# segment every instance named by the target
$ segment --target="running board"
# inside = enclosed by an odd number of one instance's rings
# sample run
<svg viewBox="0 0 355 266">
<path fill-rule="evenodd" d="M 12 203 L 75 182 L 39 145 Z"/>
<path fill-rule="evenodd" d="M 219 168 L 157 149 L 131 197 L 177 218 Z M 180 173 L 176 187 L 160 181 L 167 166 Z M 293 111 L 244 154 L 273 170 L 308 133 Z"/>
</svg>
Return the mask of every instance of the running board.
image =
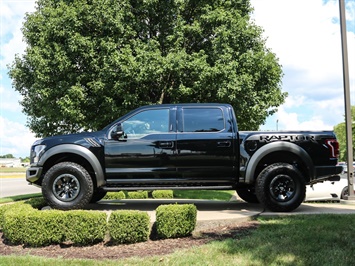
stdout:
<svg viewBox="0 0 355 266">
<path fill-rule="evenodd" d="M 101 187 L 102 190 L 107 191 L 126 191 L 147 190 L 234 190 L 236 189 L 232 186 L 190 186 L 186 187 L 180 186 L 154 186 L 156 187 L 151 186 L 135 187 L 130 187 L 119 186 L 115 187 Z"/>
</svg>

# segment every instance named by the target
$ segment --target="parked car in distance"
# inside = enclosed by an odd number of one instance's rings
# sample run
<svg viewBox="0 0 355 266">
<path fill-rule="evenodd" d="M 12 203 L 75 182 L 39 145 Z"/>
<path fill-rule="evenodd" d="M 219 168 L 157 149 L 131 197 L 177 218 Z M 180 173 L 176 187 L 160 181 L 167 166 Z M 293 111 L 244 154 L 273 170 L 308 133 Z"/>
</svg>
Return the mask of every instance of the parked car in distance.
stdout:
<svg viewBox="0 0 355 266">
<path fill-rule="evenodd" d="M 347 163 L 345 162 L 340 162 L 336 165 L 340 166 L 339 165 L 343 167 L 343 173 L 347 173 L 348 172 L 347 168 L 348 170 Z M 355 162 L 353 162 L 353 168 L 355 172 Z"/>
<path fill-rule="evenodd" d="M 326 181 L 314 184 L 315 185 L 307 185 L 306 188 L 306 195 L 305 202 L 314 201 L 339 201 L 342 199 L 347 199 L 348 193 L 348 181 L 346 175 L 341 175 L 341 177 L 340 181 Z"/>
</svg>

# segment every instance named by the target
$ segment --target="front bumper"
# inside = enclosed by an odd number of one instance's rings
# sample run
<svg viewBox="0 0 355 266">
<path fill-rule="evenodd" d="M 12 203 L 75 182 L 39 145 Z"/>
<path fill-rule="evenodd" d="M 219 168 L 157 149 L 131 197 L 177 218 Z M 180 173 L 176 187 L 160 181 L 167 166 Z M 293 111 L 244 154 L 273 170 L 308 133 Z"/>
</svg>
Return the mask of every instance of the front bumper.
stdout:
<svg viewBox="0 0 355 266">
<path fill-rule="evenodd" d="M 42 174 L 43 167 L 31 167 L 27 169 L 26 174 L 26 180 L 31 183 L 35 183 L 38 179 L 39 180 Z"/>
</svg>

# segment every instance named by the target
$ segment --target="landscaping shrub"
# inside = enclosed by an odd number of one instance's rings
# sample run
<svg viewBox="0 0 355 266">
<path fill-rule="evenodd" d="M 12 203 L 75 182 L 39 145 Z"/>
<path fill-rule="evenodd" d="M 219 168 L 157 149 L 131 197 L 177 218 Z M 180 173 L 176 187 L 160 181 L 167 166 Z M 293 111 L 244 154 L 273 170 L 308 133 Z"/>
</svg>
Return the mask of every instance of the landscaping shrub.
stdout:
<svg viewBox="0 0 355 266">
<path fill-rule="evenodd" d="M 4 216 L 5 212 L 13 208 L 17 208 L 21 206 L 18 205 L 23 205 L 23 203 L 21 202 L 16 202 L 18 203 L 9 204 L 5 204 L 0 206 L 0 229 L 3 229 L 4 220 Z"/>
<path fill-rule="evenodd" d="M 130 210 L 119 210 L 111 213 L 108 225 L 110 236 L 112 241 L 116 243 L 134 243 L 147 241 L 149 237 L 150 231 L 150 221 L 149 216 L 146 212 Z"/>
<path fill-rule="evenodd" d="M 46 206 L 47 206 L 47 203 L 43 197 L 39 197 L 35 198 L 32 198 L 26 201 L 25 202 L 25 203 L 30 205 L 35 209 L 41 209 Z"/>
<path fill-rule="evenodd" d="M 118 191 L 120 192 L 108 192 L 103 199 L 108 200 L 114 200 L 125 199 L 126 197 L 125 193 L 122 191 Z"/>
<path fill-rule="evenodd" d="M 59 210 L 41 211 L 35 210 L 30 205 L 24 204 L 20 207 L 16 208 L 12 208 L 4 213 L 4 223 L 3 228 L 4 236 L 11 242 L 17 244 L 25 244 L 36 247 L 49 245 L 55 243 L 59 243 L 64 240 L 64 232 L 62 226 L 65 221 Z"/>
<path fill-rule="evenodd" d="M 42 205 L 41 201 L 36 200 L 34 201 L 29 201 L 13 204 L 1 206 L 0 219 L 0 224 L 3 230 L 4 235 L 11 243 L 18 244 L 24 244 L 36 247 L 60 243 L 65 241 L 69 241 L 75 244 L 82 245 L 91 244 L 103 240 L 107 229 L 106 214 L 102 212 L 84 211 L 77 210 L 64 212 L 64 211 L 55 210 L 41 211 L 34 209 L 31 205 L 38 207 Z"/>
<path fill-rule="evenodd" d="M 152 197 L 155 199 L 169 199 L 173 198 L 173 191 L 171 190 L 156 190 L 152 192 Z"/>
<path fill-rule="evenodd" d="M 105 235 L 107 230 L 107 217 L 106 213 L 97 211 L 72 210 L 72 211 L 63 212 L 64 218 L 63 230 L 65 233 L 65 240 L 70 241 L 77 245 L 86 245 L 96 243 L 104 240 Z"/>
<path fill-rule="evenodd" d="M 176 205 L 163 205 L 159 206 L 156 210 L 156 230 L 158 237 L 163 238 L 171 238 L 182 237 L 187 236 L 191 234 L 195 228 L 196 224 L 197 210 L 195 205 L 191 204 L 186 204 L 180 205 L 174 204 Z"/>
<path fill-rule="evenodd" d="M 23 244 L 36 247 L 66 242 L 70 242 L 76 245 L 86 245 L 96 243 L 104 240 L 108 228 L 112 242 L 120 244 L 123 243 L 134 243 L 147 241 L 150 234 L 150 222 L 149 215 L 145 212 L 130 210 L 121 210 L 112 212 L 108 224 L 106 213 L 98 211 L 89 211 L 79 210 L 67 211 L 53 210 L 41 211 L 37 209 L 46 205 L 43 198 L 36 198 L 27 201 L 4 205 L 0 206 L 0 226 L 6 239 L 15 244 Z M 197 210 L 195 206 L 190 204 L 183 205 L 161 205 L 156 210 L 156 222 L 155 226 L 158 237 L 165 238 L 183 237 L 191 234 L 195 227 L 196 223 Z M 148 194 L 147 190 L 146 191 L 132 192 L 129 195 L 134 198 L 146 198 Z M 166 197 L 166 195 L 171 195 L 171 191 L 156 191 L 153 197 Z"/>
<path fill-rule="evenodd" d="M 147 199 L 148 197 L 148 191 L 131 191 L 126 194 L 128 194 L 128 198 L 131 199 Z"/>
</svg>

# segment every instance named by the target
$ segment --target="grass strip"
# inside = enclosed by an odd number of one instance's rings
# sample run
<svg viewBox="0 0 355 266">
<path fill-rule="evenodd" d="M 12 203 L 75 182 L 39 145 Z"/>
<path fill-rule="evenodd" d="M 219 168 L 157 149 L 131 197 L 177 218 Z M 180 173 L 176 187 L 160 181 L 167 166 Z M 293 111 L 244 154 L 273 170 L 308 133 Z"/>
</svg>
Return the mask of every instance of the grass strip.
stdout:
<svg viewBox="0 0 355 266">
<path fill-rule="evenodd" d="M 173 192 L 174 198 L 187 199 L 199 199 L 216 200 L 229 201 L 236 191 L 232 190 L 174 190 Z"/>
<path fill-rule="evenodd" d="M 0 204 L 4 203 L 8 203 L 17 201 L 24 200 L 32 198 L 40 197 L 43 195 L 40 193 L 34 193 L 32 194 L 20 195 L 8 197 L 2 198 L 0 198 Z"/>
</svg>

